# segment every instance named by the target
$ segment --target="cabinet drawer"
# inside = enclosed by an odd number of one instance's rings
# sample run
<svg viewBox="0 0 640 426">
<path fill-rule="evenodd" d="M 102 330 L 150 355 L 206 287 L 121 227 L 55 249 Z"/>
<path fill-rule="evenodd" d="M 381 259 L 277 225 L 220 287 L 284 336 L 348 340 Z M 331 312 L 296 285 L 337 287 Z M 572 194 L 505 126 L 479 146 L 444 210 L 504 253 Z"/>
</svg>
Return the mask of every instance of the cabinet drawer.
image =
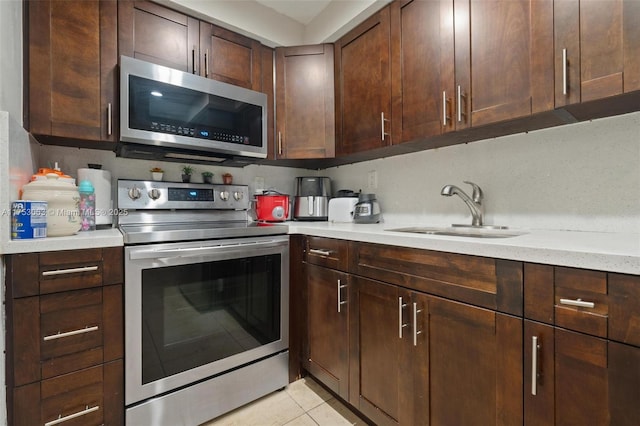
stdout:
<svg viewBox="0 0 640 426">
<path fill-rule="evenodd" d="M 607 337 L 608 301 L 607 292 L 607 275 L 603 272 L 560 267 L 555 267 L 554 290 L 554 304 L 555 322 L 557 326 L 601 337 Z"/>
<path fill-rule="evenodd" d="M 534 320 L 572 330 L 633 345 L 640 346 L 640 276 L 619 274 L 572 268 L 533 264 L 525 264 L 524 292 L 525 296 L 525 317 Z"/>
<path fill-rule="evenodd" d="M 15 425 L 46 425 L 57 420 L 59 424 L 70 425 L 99 425 L 104 424 L 104 409 L 103 366 L 99 365 L 94 367 L 20 387 L 14 389 L 14 409 L 13 416 Z"/>
<path fill-rule="evenodd" d="M 410 289 L 516 315 L 522 315 L 522 296 L 523 280 L 522 263 L 518 262 L 426 250 L 365 243 L 352 242 L 349 249 L 350 273 L 398 285 Z"/>
<path fill-rule="evenodd" d="M 88 367 L 122 357 L 122 287 L 118 285 L 101 288 L 80 290 L 26 298 L 15 299 L 13 303 L 9 331 L 12 337 L 14 386 L 18 386 Z"/>
<path fill-rule="evenodd" d="M 7 282 L 11 283 L 9 297 L 18 298 L 78 289 L 97 287 L 104 285 L 119 284 L 123 282 L 123 247 L 110 247 L 112 248 L 49 252 L 10 255 L 6 257 Z"/>
<path fill-rule="evenodd" d="M 335 269 L 344 271 L 348 271 L 348 241 L 335 239 L 308 236 L 306 240 L 306 259 L 307 263 L 323 266 L 331 269 Z"/>
</svg>

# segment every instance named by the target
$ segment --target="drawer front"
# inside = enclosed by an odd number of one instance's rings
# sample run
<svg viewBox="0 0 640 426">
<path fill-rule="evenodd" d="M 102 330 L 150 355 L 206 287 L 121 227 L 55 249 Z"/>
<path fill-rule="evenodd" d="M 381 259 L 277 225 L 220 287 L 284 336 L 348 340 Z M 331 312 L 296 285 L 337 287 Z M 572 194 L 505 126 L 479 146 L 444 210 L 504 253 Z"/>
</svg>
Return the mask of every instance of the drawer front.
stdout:
<svg viewBox="0 0 640 426">
<path fill-rule="evenodd" d="M 308 263 L 326 267 L 332 269 L 344 271 L 348 271 L 348 241 L 335 239 L 308 236 L 306 240 L 306 260 Z"/>
<path fill-rule="evenodd" d="M 103 270 L 102 253 L 101 249 L 92 249 L 90 250 L 66 251 L 58 252 L 42 253 L 39 255 L 40 271 L 39 279 L 40 285 L 40 294 L 44 294 L 77 289 L 101 286 Z"/>
<path fill-rule="evenodd" d="M 13 424 L 29 426 L 34 425 L 61 424 L 66 426 L 95 425 L 104 424 L 104 410 L 103 365 L 94 367 L 28 385 L 14 389 L 14 401 Z"/>
<path fill-rule="evenodd" d="M 522 263 L 481 257 L 366 243 L 351 242 L 349 256 L 351 273 L 394 284 L 407 288 L 516 315 L 522 315 L 523 281 Z"/>
<path fill-rule="evenodd" d="M 554 304 L 555 324 L 560 327 L 605 338 L 607 337 L 609 302 L 607 292 L 607 274 L 603 272 L 561 267 L 555 267 L 554 290 Z"/>
<path fill-rule="evenodd" d="M 16 299 L 13 301 L 10 315 L 11 321 L 8 327 L 12 343 L 13 367 L 13 385 L 18 386 L 93 366 L 123 357 L 122 285 L 111 286 Z"/>
<path fill-rule="evenodd" d="M 610 273 L 608 276 L 608 285 L 610 306 L 609 309 L 609 339 L 619 341 L 619 342 L 640 347 L 640 276 L 636 276 Z"/>
<path fill-rule="evenodd" d="M 96 348 L 101 348 L 103 344 L 103 308 L 102 287 L 97 289 L 81 290 L 42 296 L 40 303 L 40 310 L 41 360 L 45 361 L 87 351 Z M 98 362 L 102 362 L 102 354 Z"/>
</svg>

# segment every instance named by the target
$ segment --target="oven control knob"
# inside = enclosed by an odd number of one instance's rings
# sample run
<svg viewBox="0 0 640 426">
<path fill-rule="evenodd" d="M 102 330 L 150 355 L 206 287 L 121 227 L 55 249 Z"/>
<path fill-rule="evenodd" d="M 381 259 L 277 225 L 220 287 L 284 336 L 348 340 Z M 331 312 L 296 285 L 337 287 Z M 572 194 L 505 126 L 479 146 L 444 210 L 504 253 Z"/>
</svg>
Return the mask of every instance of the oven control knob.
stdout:
<svg viewBox="0 0 640 426">
<path fill-rule="evenodd" d="M 242 200 L 244 195 L 243 192 L 239 191 L 235 191 L 233 195 L 235 200 L 238 201 Z"/>
<path fill-rule="evenodd" d="M 160 190 L 153 188 L 155 189 L 151 189 L 148 193 L 149 198 L 153 200 L 156 200 L 160 198 L 161 194 Z"/>
<path fill-rule="evenodd" d="M 142 195 L 140 189 L 134 186 L 128 190 L 128 195 L 130 199 L 135 200 L 139 199 L 141 196 Z"/>
<path fill-rule="evenodd" d="M 220 194 L 220 199 L 224 201 L 228 201 L 230 195 L 228 191 L 221 191 Z"/>
</svg>

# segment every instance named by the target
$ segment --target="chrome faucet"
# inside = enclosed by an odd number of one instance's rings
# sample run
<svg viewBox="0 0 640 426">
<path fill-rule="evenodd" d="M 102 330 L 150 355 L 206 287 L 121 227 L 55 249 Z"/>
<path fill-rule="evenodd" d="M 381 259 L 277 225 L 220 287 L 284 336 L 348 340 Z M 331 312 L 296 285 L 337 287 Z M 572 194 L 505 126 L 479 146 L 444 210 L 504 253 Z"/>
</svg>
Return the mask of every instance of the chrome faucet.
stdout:
<svg viewBox="0 0 640 426">
<path fill-rule="evenodd" d="M 472 197 L 470 197 L 462 190 L 456 186 L 452 185 L 447 185 L 442 188 L 441 195 L 447 196 L 458 195 L 467 205 L 471 211 L 472 217 L 472 226 L 483 226 L 482 200 L 483 196 L 483 192 L 479 186 L 469 181 L 463 181 L 473 187 Z"/>
</svg>

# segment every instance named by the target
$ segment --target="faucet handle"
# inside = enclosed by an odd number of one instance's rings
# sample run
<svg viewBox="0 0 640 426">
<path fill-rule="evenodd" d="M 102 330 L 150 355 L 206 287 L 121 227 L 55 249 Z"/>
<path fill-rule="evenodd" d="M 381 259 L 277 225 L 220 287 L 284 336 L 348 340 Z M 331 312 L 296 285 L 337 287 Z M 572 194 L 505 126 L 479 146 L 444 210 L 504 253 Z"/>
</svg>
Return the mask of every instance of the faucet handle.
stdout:
<svg viewBox="0 0 640 426">
<path fill-rule="evenodd" d="M 480 204 L 481 204 L 483 197 L 483 193 L 481 188 L 476 184 L 472 182 L 468 181 L 462 181 L 465 183 L 471 185 L 473 189 L 472 198 L 475 203 Z"/>
</svg>

